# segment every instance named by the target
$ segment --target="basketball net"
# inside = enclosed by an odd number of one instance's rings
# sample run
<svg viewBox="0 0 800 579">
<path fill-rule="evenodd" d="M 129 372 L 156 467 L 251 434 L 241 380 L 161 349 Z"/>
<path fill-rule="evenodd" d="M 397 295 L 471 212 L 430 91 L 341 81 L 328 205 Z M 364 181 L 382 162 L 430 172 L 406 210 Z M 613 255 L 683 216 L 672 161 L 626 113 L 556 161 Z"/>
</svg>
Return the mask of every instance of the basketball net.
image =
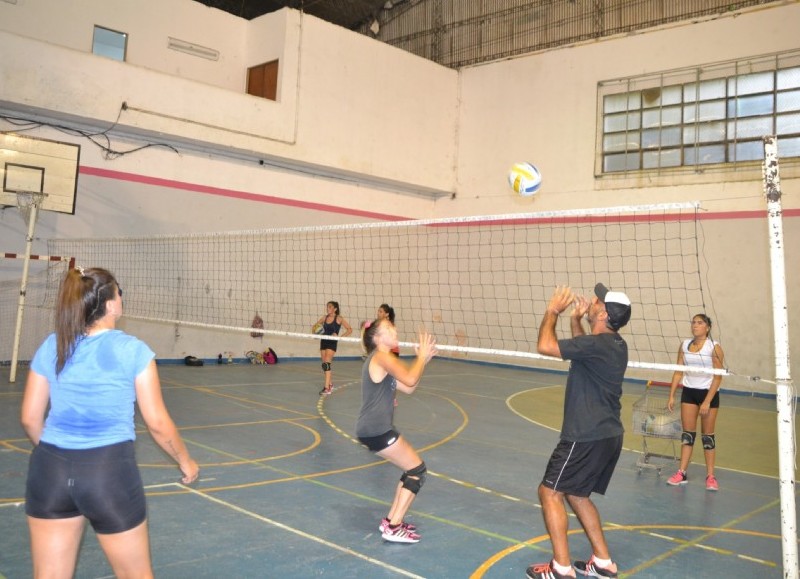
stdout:
<svg viewBox="0 0 800 579">
<path fill-rule="evenodd" d="M 32 209 L 35 207 L 40 208 L 47 194 L 42 192 L 26 191 L 17 192 L 17 206 L 20 214 L 26 224 L 30 224 L 31 214 L 33 213 Z M 35 217 L 38 218 L 38 211 L 36 211 Z"/>
</svg>

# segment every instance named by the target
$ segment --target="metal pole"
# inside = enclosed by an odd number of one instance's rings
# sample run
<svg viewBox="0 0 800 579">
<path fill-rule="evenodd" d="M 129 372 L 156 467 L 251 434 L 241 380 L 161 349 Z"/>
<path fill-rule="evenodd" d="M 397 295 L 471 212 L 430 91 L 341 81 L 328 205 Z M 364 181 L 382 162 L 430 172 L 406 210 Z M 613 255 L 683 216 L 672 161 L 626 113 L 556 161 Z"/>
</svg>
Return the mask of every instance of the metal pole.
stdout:
<svg viewBox="0 0 800 579">
<path fill-rule="evenodd" d="M 779 483 L 781 511 L 781 529 L 784 578 L 798 579 L 798 551 L 795 500 L 795 465 L 794 461 L 795 437 L 793 404 L 794 396 L 790 373 L 790 361 L 787 300 L 786 295 L 785 264 L 780 183 L 776 136 L 766 136 L 764 140 L 765 159 L 763 168 L 765 192 L 768 208 L 768 222 L 770 245 L 775 361 L 776 397 L 778 419 Z"/>
<path fill-rule="evenodd" d="M 32 246 L 33 241 L 39 201 L 35 197 L 32 201 L 29 217 L 22 277 L 19 296 L 16 324 L 13 345 L 9 380 L 10 384 L 15 382 L 23 320 L 28 276 Z"/>
</svg>

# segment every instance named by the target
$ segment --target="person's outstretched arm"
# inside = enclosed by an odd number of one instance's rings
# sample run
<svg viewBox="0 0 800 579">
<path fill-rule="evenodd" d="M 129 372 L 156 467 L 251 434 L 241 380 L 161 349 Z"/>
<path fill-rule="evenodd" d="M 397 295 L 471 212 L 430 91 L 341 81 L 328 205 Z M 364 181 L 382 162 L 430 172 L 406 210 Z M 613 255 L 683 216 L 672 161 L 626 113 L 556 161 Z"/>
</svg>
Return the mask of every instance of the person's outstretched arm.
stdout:
<svg viewBox="0 0 800 579">
<path fill-rule="evenodd" d="M 199 471 L 198 465 L 191 457 L 175 425 L 168 412 L 163 400 L 155 361 L 151 360 L 147 367 L 136 377 L 135 384 L 138 405 L 147 427 L 157 444 L 176 461 L 183 474 L 182 483 L 191 483 L 197 479 Z"/>
<path fill-rule="evenodd" d="M 419 344 L 416 348 L 416 357 L 413 363 L 409 366 L 389 352 L 378 352 L 374 360 L 396 379 L 398 389 L 405 393 L 409 394 L 413 392 L 421 377 L 428 362 L 436 355 L 437 351 L 435 338 L 426 332 L 419 332 Z"/>
<path fill-rule="evenodd" d="M 555 330 L 557 320 L 559 315 L 575 300 L 575 296 L 568 286 L 557 286 L 549 302 L 541 323 L 538 336 L 537 347 L 538 353 L 560 358 L 561 355 Z"/>
</svg>

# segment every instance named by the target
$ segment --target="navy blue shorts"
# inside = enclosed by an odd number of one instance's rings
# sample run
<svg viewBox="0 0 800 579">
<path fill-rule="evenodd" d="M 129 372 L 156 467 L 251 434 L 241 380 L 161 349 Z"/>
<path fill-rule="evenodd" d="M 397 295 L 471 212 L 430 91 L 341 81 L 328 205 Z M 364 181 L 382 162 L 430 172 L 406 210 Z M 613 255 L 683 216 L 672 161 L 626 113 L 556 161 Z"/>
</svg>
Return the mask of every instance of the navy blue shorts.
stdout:
<svg viewBox="0 0 800 579">
<path fill-rule="evenodd" d="M 358 440 L 371 451 L 375 452 L 379 452 L 384 450 L 393 444 L 399 439 L 400 435 L 396 430 L 392 429 L 383 434 L 372 437 L 358 437 Z"/>
<path fill-rule="evenodd" d="M 684 386 L 681 395 L 681 403 L 691 404 L 699 406 L 703 404 L 708 393 L 708 390 L 704 389 L 688 388 Z M 717 391 L 711 401 L 710 408 L 719 408 L 720 402 L 719 391 Z"/>
<path fill-rule="evenodd" d="M 136 462 L 133 441 L 128 441 L 98 448 L 79 450 L 63 449 L 41 441 L 31 454 L 26 485 L 26 514 L 31 517 L 45 519 L 59 519 L 76 517 L 82 515 L 89 521 L 96 533 L 103 534 L 120 533 L 136 527 L 146 519 L 146 506 L 143 485 Z"/>
<path fill-rule="evenodd" d="M 338 340 L 320 340 L 320 350 L 328 350 L 337 351 L 338 344 Z"/>
<path fill-rule="evenodd" d="M 589 497 L 591 493 L 605 494 L 622 450 L 623 436 L 619 436 L 590 442 L 581 442 L 559 441 L 548 462 L 542 483 L 546 487 L 562 493 L 578 497 Z"/>
</svg>

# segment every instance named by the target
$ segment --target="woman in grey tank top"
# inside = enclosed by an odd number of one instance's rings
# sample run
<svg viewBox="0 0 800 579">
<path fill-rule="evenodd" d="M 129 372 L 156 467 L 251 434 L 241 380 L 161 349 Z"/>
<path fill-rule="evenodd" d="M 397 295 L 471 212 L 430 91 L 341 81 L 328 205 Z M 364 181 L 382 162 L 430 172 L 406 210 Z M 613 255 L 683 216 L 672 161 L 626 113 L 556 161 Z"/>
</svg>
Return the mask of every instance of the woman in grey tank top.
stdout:
<svg viewBox="0 0 800 579">
<path fill-rule="evenodd" d="M 435 340 L 429 333 L 420 332 L 415 361 L 409 366 L 390 351 L 397 346 L 397 330 L 387 318 L 365 324 L 363 342 L 368 355 L 362 371 L 362 405 L 356 426 L 356 435 L 362 444 L 403 471 L 400 481 L 396 488 L 394 500 L 388 514 L 378 525 L 383 539 L 391 542 L 416 543 L 420 538 L 415 526 L 402 521 L 425 480 L 426 466 L 415 450 L 402 435 L 393 428 L 395 389 L 410 394 L 414 392 L 427 364 L 437 352 Z"/>
</svg>

